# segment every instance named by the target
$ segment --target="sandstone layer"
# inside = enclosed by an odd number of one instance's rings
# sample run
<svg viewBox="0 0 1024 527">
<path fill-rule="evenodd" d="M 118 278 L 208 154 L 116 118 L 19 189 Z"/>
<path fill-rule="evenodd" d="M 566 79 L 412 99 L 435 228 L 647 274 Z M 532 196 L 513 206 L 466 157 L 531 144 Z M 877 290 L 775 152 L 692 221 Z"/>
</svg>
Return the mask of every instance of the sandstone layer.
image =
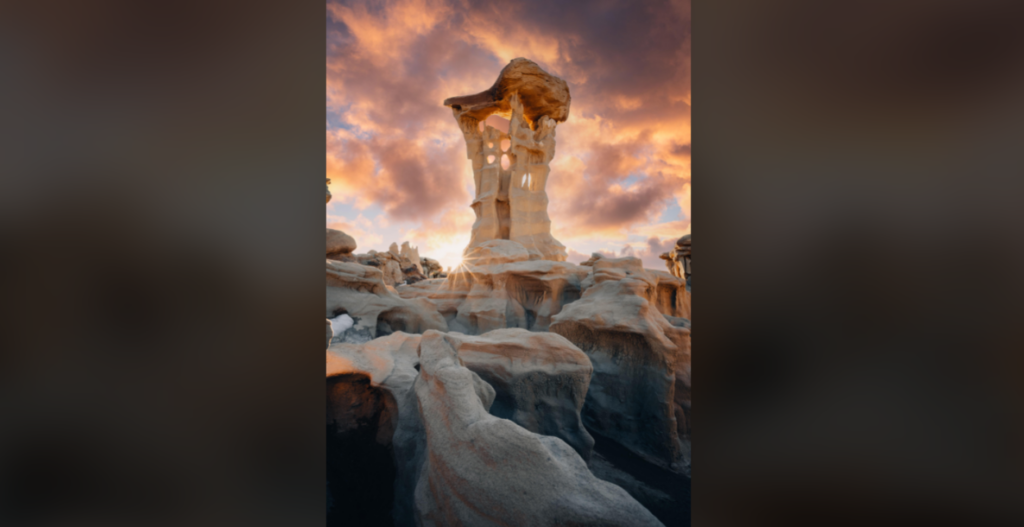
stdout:
<svg viewBox="0 0 1024 527">
<path fill-rule="evenodd" d="M 385 285 L 380 269 L 355 263 L 326 260 L 327 302 L 327 319 L 347 313 L 356 322 L 343 338 L 356 342 L 365 341 L 397 331 L 420 333 L 430 329 L 447 331 L 447 325 L 432 303 L 422 299 L 409 300 L 400 297 Z"/>
<path fill-rule="evenodd" d="M 663 524 L 620 487 L 596 478 L 576 452 L 562 440 L 530 432 L 508 420 L 488 414 L 492 393 L 481 389 L 475 374 L 461 364 L 451 338 L 440 333 L 428 332 L 423 336 L 420 347 L 420 373 L 414 385 L 426 436 L 428 452 L 415 492 L 415 507 L 419 525 L 426 527 L 457 526 L 472 527 L 522 525 L 542 527 L 559 525 L 658 526 Z"/>
<path fill-rule="evenodd" d="M 688 329 L 673 326 L 658 309 L 658 277 L 642 269 L 639 259 L 630 257 L 617 259 L 597 258 L 581 300 L 567 305 L 553 319 L 549 330 L 565 337 L 590 356 L 594 371 L 583 412 L 584 423 L 592 430 L 616 441 L 650 462 L 676 472 L 689 473 L 690 350 Z"/>
<path fill-rule="evenodd" d="M 466 141 L 467 156 L 471 161 L 474 174 L 475 198 L 471 205 L 476 215 L 467 252 L 479 244 L 495 239 L 515 241 L 526 247 L 532 259 L 563 261 L 568 257 L 564 246 L 551 235 L 551 222 L 547 212 L 548 200 L 546 185 L 550 169 L 549 165 L 555 153 L 555 126 L 568 117 L 570 99 L 567 85 L 562 80 L 547 73 L 534 63 L 525 59 L 515 59 L 505 68 L 492 88 L 479 94 L 448 99 L 444 105 L 450 106 Z M 510 117 L 509 131 L 505 132 L 486 124 L 483 120 L 495 113 Z"/>
<path fill-rule="evenodd" d="M 546 331 L 552 317 L 560 311 L 564 305 L 580 298 L 582 281 L 590 270 L 569 263 L 546 260 L 531 260 L 529 252 L 519 243 L 507 240 L 491 240 L 470 248 L 461 267 L 452 271 L 445 280 L 433 280 L 398 289 L 399 294 L 406 298 L 425 298 L 433 302 L 447 321 L 451 330 L 471 334 L 478 334 L 505 328 L 521 328 L 533 331 Z"/>
</svg>

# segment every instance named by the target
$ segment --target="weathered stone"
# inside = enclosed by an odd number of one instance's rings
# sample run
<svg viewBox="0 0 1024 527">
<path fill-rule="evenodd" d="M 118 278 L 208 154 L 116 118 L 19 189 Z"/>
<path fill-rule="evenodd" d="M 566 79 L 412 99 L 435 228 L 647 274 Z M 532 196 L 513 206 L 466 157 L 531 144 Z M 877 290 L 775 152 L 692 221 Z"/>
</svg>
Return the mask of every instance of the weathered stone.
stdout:
<svg viewBox="0 0 1024 527">
<path fill-rule="evenodd" d="M 518 525 L 542 527 L 559 525 L 660 526 L 661 522 L 621 488 L 596 478 L 576 451 L 560 439 L 533 433 L 506 419 L 500 419 L 488 413 L 489 394 L 480 388 L 479 377 L 461 364 L 451 337 L 435 332 L 428 332 L 422 337 L 420 347 L 420 374 L 414 384 L 429 452 L 424 461 L 415 493 L 417 524 L 424 527 L 478 527 Z"/>
<path fill-rule="evenodd" d="M 538 123 L 542 115 L 559 122 L 563 122 L 568 118 L 571 99 L 567 85 L 564 80 L 549 74 L 532 61 L 524 58 L 516 58 L 503 68 L 493 86 L 478 94 L 448 98 L 443 104 L 479 121 L 483 121 L 489 116 L 496 113 L 506 115 L 512 112 L 511 103 L 512 96 L 518 94 L 527 109 L 525 116 L 532 123 Z"/>
<path fill-rule="evenodd" d="M 445 104 L 452 107 L 453 114 L 463 133 L 474 172 L 475 198 L 471 205 L 477 217 L 466 253 L 479 244 L 496 239 L 516 241 L 526 248 L 531 259 L 563 261 L 568 257 L 564 246 L 551 235 L 551 223 L 547 212 L 548 200 L 546 184 L 550 170 L 549 165 L 555 153 L 555 126 L 568 117 L 569 93 L 564 81 L 548 74 L 527 59 L 515 59 L 502 72 L 494 86 L 482 94 L 446 100 Z M 508 134 L 481 122 L 494 112 L 510 115 Z"/>
<path fill-rule="evenodd" d="M 688 329 L 673 326 L 657 308 L 659 277 L 643 270 L 639 258 L 599 258 L 594 261 L 592 274 L 585 282 L 590 282 L 579 301 L 563 306 L 560 313 L 554 316 L 549 329 L 565 337 L 588 355 L 595 368 L 583 412 L 583 419 L 588 428 L 619 443 L 650 462 L 677 472 L 689 474 L 690 349 Z"/>
<path fill-rule="evenodd" d="M 424 257 L 421 260 L 421 267 L 425 276 L 429 279 L 443 277 L 447 276 L 444 272 L 440 263 L 436 260 Z"/>
<path fill-rule="evenodd" d="M 326 231 L 326 255 L 328 259 L 341 260 L 345 257 L 350 256 L 357 246 L 356 241 L 349 235 L 341 231 L 327 228 Z"/>
<path fill-rule="evenodd" d="M 384 282 L 380 270 L 356 263 L 327 260 L 327 318 L 333 318 L 343 313 L 352 317 L 356 324 L 347 332 L 347 337 L 358 341 L 371 339 L 398 331 L 417 334 L 430 329 L 447 331 L 447 325 L 443 317 L 438 313 L 434 304 L 422 299 L 408 300 L 397 296 Z"/>
<path fill-rule="evenodd" d="M 679 239 L 673 251 L 661 254 L 660 258 L 666 261 L 666 265 L 672 275 L 680 278 L 689 279 L 691 274 L 691 235 L 687 234 Z"/>
<path fill-rule="evenodd" d="M 334 344 L 327 351 L 327 380 L 348 375 L 368 376 L 370 387 L 384 394 L 365 401 L 353 401 L 361 412 L 363 421 L 370 421 L 377 431 L 376 437 L 380 444 L 390 448 L 396 473 L 393 484 L 394 500 L 391 515 L 397 527 L 413 527 L 415 523 L 413 507 L 413 494 L 426 451 L 426 441 L 415 395 L 411 387 L 417 375 L 419 336 L 398 332 L 360 345 Z M 330 412 L 331 408 L 353 406 L 347 399 L 334 397 L 328 400 L 329 418 L 338 411 Z M 360 479 L 364 475 L 359 475 L 352 479 Z"/>
<path fill-rule="evenodd" d="M 554 333 L 540 333 L 517 329 L 500 329 L 477 336 L 449 333 L 449 343 L 454 346 L 464 365 L 496 389 L 496 399 L 490 410 L 493 415 L 511 420 L 532 432 L 558 437 L 573 447 L 584 460 L 589 460 L 594 441 L 583 425 L 580 415 L 585 399 L 593 368 L 586 355 L 566 339 Z"/>
<path fill-rule="evenodd" d="M 451 330 L 469 334 L 479 334 L 498 329 L 517 327 L 534 331 L 546 331 L 553 315 L 557 314 L 565 304 L 579 299 L 581 292 L 581 280 L 589 270 L 569 263 L 546 260 L 530 260 L 528 252 L 518 243 L 506 240 L 490 240 L 470 249 L 461 267 L 455 270 L 443 281 L 425 281 L 412 286 L 398 287 L 399 294 L 405 298 L 425 298 L 434 303 L 447 320 Z"/>
<path fill-rule="evenodd" d="M 424 272 L 421 262 L 421 258 L 417 247 L 411 247 L 408 241 L 402 243 L 400 251 L 400 256 L 403 261 L 408 261 L 410 265 L 403 265 L 403 269 L 411 265 L 415 266 L 420 274 L 422 275 Z"/>
</svg>

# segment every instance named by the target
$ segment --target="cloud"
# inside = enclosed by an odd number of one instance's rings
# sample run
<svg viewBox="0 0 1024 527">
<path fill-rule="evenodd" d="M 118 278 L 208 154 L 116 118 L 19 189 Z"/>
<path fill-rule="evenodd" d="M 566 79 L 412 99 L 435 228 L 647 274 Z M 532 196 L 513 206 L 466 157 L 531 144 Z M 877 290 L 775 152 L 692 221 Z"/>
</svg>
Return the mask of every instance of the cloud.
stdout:
<svg viewBox="0 0 1024 527">
<path fill-rule="evenodd" d="M 615 243 L 658 221 L 673 202 L 679 205 L 686 227 L 690 217 L 690 4 L 688 0 L 635 3 L 625 0 L 595 2 L 534 0 L 498 4 L 481 0 L 385 0 L 328 2 L 326 89 L 329 127 L 327 133 L 327 173 L 336 202 L 361 210 L 378 205 L 387 221 L 407 224 L 408 236 L 417 236 L 422 244 L 451 255 L 453 244 L 467 242 L 473 216 L 470 210 L 472 175 L 461 135 L 449 109 L 440 104 L 445 98 L 479 92 L 491 85 L 502 67 L 514 57 L 528 57 L 568 82 L 572 96 L 572 115 L 557 128 L 557 150 L 548 184 L 553 233 L 565 243 L 600 237 Z M 665 229 L 649 235 L 667 237 L 678 235 Z"/>
</svg>

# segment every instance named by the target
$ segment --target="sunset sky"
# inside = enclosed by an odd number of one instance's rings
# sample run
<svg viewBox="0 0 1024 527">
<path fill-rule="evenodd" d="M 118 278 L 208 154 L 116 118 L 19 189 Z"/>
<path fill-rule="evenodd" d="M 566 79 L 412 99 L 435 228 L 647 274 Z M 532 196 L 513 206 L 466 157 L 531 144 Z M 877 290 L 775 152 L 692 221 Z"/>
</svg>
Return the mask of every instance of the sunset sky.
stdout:
<svg viewBox="0 0 1024 527">
<path fill-rule="evenodd" d="M 460 0 L 328 1 L 327 5 L 326 124 L 326 160 L 333 198 L 326 208 L 327 227 L 343 230 L 357 239 L 359 253 L 386 249 L 391 242 L 409 241 L 424 256 L 435 258 L 446 267 L 459 264 L 475 218 L 469 206 L 473 198 L 473 176 L 462 135 L 444 99 L 487 90 L 510 59 L 525 56 L 568 83 L 572 99 L 570 117 L 557 127 L 557 145 L 547 188 L 553 235 L 569 249 L 569 262 L 582 262 L 594 252 L 641 257 L 648 268 L 664 269 L 657 255 L 668 250 L 680 236 L 690 232 L 690 85 L 690 1 L 682 0 L 636 2 L 614 0 L 497 2 Z"/>
</svg>

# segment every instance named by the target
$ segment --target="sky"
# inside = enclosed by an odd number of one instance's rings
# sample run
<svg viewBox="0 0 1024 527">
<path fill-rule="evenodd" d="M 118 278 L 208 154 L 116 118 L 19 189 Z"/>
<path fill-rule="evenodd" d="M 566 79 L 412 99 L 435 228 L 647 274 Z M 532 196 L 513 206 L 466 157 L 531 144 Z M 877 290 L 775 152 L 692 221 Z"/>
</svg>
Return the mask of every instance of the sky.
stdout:
<svg viewBox="0 0 1024 527">
<path fill-rule="evenodd" d="M 648 268 L 665 269 L 659 256 L 691 229 L 690 135 L 690 1 L 575 0 L 571 1 L 375 0 L 327 1 L 326 100 L 326 167 L 333 199 L 326 208 L 326 224 L 354 236 L 360 253 L 407 241 L 424 255 L 452 267 L 458 266 L 475 218 L 470 205 L 474 196 L 472 170 L 463 138 L 450 109 L 441 104 L 448 97 L 478 93 L 492 86 L 501 69 L 513 58 L 526 57 L 568 83 L 572 100 L 568 120 L 556 128 L 557 143 L 547 187 L 553 235 L 568 249 L 570 262 L 579 263 L 596 251 L 611 256 L 636 255 Z"/>
</svg>

